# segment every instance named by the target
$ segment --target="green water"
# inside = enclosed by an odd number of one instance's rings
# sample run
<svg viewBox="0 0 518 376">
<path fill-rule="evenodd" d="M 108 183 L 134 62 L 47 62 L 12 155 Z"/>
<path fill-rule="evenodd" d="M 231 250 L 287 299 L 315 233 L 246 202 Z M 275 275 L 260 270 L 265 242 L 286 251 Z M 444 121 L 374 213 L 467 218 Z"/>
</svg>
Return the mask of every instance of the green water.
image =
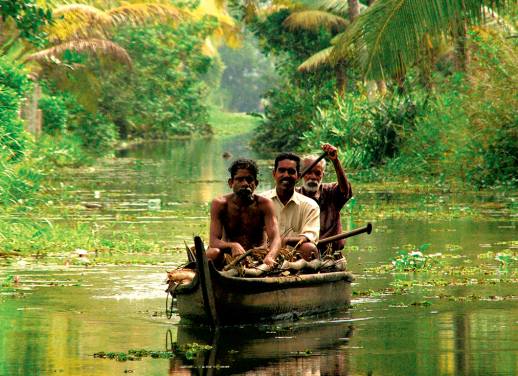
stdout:
<svg viewBox="0 0 518 376">
<path fill-rule="evenodd" d="M 212 331 L 206 328 L 180 326 L 176 314 L 169 320 L 165 315 L 164 272 L 186 261 L 181 251 L 162 256 L 163 263 L 151 266 L 67 266 L 62 258 L 51 266 L 47 262 L 16 260 L 10 265 L 0 267 L 0 282 L 16 274 L 20 282 L 0 291 L 0 375 L 124 375 L 200 375 L 225 374 L 282 375 L 518 375 L 518 279 L 516 263 L 502 266 L 493 258 L 499 251 L 517 252 L 517 195 L 497 193 L 456 193 L 439 187 L 417 193 L 403 187 L 357 185 L 351 177 L 357 204 L 344 210 L 343 220 L 347 229 L 373 222 L 375 232 L 348 240 L 346 251 L 350 268 L 355 274 L 353 307 L 349 311 L 318 318 L 306 318 L 273 326 L 251 326 Z M 61 216 L 58 209 L 51 221 L 92 223 L 106 237 L 113 231 L 138 233 L 143 239 L 154 239 L 167 248 L 182 247 L 184 241 L 192 242 L 192 235 L 199 234 L 207 240 L 208 203 L 215 196 L 226 192 L 230 160 L 222 157 L 225 150 L 236 156 L 255 156 L 240 136 L 168 142 L 142 145 L 120 153 L 118 158 L 81 171 L 69 171 L 54 185 L 60 197 L 59 206 L 80 208 L 73 215 Z M 411 249 L 430 242 L 427 253 L 442 253 L 454 268 L 428 273 L 381 273 L 376 268 L 390 263 L 400 249 Z M 173 343 L 180 345 L 194 342 L 211 345 L 210 349 L 191 355 L 180 354 L 172 359 L 151 359 L 124 362 L 94 358 L 96 351 L 126 352 L 131 349 L 166 350 Z M 259 158 L 261 191 L 271 188 L 271 160 Z M 101 204 L 101 209 L 87 209 L 84 204 Z M 398 291 L 394 288 L 405 284 L 411 287 Z"/>
</svg>

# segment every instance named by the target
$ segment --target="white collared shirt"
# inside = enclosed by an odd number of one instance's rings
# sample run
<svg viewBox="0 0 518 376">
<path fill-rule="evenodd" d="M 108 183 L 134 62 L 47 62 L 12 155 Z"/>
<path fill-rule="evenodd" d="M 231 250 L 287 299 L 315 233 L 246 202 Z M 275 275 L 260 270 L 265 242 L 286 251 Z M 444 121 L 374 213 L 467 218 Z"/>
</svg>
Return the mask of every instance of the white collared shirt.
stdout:
<svg viewBox="0 0 518 376">
<path fill-rule="evenodd" d="M 273 200 L 275 213 L 278 222 L 280 237 L 289 236 L 295 236 L 302 235 L 312 242 L 317 242 L 320 229 L 320 218 L 319 220 L 320 210 L 318 205 L 314 200 L 295 192 L 285 206 L 278 197 L 275 188 L 260 194 L 263 196 Z"/>
</svg>

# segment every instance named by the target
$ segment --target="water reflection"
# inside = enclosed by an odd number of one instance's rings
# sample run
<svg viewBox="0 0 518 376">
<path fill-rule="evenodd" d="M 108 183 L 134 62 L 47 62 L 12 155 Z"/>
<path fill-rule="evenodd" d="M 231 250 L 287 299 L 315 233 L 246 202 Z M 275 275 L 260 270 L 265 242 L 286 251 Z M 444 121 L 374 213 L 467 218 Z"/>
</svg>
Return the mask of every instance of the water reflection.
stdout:
<svg viewBox="0 0 518 376">
<path fill-rule="evenodd" d="M 169 374 L 174 375 L 237 375 L 345 375 L 349 374 L 349 353 L 347 345 L 353 333 L 353 326 L 347 322 L 313 322 L 285 327 L 254 327 L 250 326 L 214 329 L 182 326 L 178 328 L 177 342 L 179 346 L 195 343 L 213 346 L 209 351 L 201 352 L 192 360 L 177 358 L 171 359 Z"/>
<path fill-rule="evenodd" d="M 372 320 L 355 323 L 355 334 L 349 345 L 352 353 L 351 366 L 352 370 L 379 375 L 420 375 L 424 376 L 443 375 L 516 375 L 518 370 L 516 355 L 518 351 L 518 334 L 515 329 L 518 311 L 513 303 L 510 307 L 503 305 L 489 305 L 481 303 L 476 303 L 465 306 L 442 304 L 434 304 L 432 309 L 407 309 L 397 308 L 387 309 L 380 305 L 376 308 L 371 305 L 368 311 L 376 318 Z"/>
<path fill-rule="evenodd" d="M 163 333 L 174 321 L 165 319 L 163 281 L 166 267 L 95 267 L 71 268 L 14 264 L 0 268 L 0 282 L 15 274 L 21 277 L 17 295 L 5 290 L 0 295 L 0 375 L 64 374 L 71 375 L 107 375 L 131 373 L 143 375 L 198 374 L 290 375 L 294 374 L 337 375 L 518 375 L 518 308 L 516 265 L 489 276 L 483 274 L 471 276 L 478 281 L 461 286 L 417 287 L 404 294 L 381 295 L 353 301 L 355 306 L 350 312 L 352 318 L 369 317 L 373 319 L 354 322 L 354 336 L 350 331 L 351 322 L 314 322 L 267 330 L 253 327 L 237 328 L 214 333 L 195 328 L 173 327 L 170 341 L 185 343 L 192 341 L 216 345 L 210 352 L 198 355 L 193 361 L 153 359 L 125 363 L 91 357 L 96 351 L 127 351 L 131 349 L 163 350 Z M 177 245 L 183 248 L 183 239 L 192 244 L 192 234 L 207 236 L 208 203 L 213 197 L 228 191 L 226 170 L 231 162 L 220 155 L 227 150 L 234 156 L 257 157 L 238 139 L 199 139 L 140 145 L 118 158 L 82 171 L 72 171 L 59 181 L 71 189 L 62 199 L 63 205 L 76 207 L 85 202 L 101 202 L 103 208 L 75 210 L 63 220 L 74 225 L 85 222 L 102 232 L 104 224 L 109 231 L 131 232 L 163 242 L 164 246 Z M 369 207 L 372 213 L 394 211 L 424 213 L 410 220 L 359 218 L 354 208 L 343 211 L 343 222 L 349 228 L 372 219 L 376 229 L 373 235 L 349 239 L 346 252 L 351 270 L 357 275 L 353 291 L 383 290 L 395 282 L 444 277 L 415 273 L 376 275 L 363 269 L 388 263 L 404 245 L 431 243 L 429 251 L 448 254 L 466 268 L 489 263 L 498 268 L 493 259 L 478 257 L 488 252 L 516 251 L 516 197 L 499 193 L 459 195 L 444 193 L 387 192 L 385 187 L 361 187 L 352 177 L 358 206 Z M 471 204 L 485 207 L 486 219 L 429 217 L 427 213 L 469 210 Z M 438 294 L 465 297 L 473 294 L 484 297 L 515 296 L 508 300 L 450 301 L 438 298 Z M 259 159 L 261 190 L 270 187 L 270 160 Z M 184 262 L 184 252 L 165 256 L 168 264 Z M 413 307 L 412 302 L 430 300 L 431 307 Z M 63 213 L 44 217 L 54 223 Z M 201 368 L 206 365 L 224 365 L 231 368 Z M 452 281 L 469 278 L 454 274 Z M 509 280 L 492 283 L 495 278 Z"/>
</svg>

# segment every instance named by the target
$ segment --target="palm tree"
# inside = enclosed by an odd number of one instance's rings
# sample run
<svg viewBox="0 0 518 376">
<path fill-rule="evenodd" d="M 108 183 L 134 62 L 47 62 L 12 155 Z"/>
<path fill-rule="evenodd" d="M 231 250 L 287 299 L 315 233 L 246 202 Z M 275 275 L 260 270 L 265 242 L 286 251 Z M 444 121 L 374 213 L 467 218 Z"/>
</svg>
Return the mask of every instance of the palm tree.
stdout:
<svg viewBox="0 0 518 376">
<path fill-rule="evenodd" d="M 69 4 L 58 6 L 53 10 L 54 23 L 45 28 L 51 47 L 35 52 L 25 49 L 20 52 L 22 59 L 27 62 L 34 61 L 41 63 L 50 62 L 58 63 L 60 55 L 66 51 L 84 52 L 96 55 L 107 55 L 129 65 L 131 64 L 131 59 L 124 49 L 109 40 L 111 34 L 117 26 L 126 24 L 135 25 L 150 23 L 176 22 L 185 17 L 186 13 L 175 7 L 158 3 L 136 3 L 116 7 L 111 9 L 103 10 L 87 4 Z"/>
<path fill-rule="evenodd" d="M 346 58 L 354 61 L 362 68 L 365 75 L 371 78 L 380 79 L 387 77 L 403 77 L 408 67 L 413 65 L 421 59 L 428 48 L 427 44 L 434 43 L 444 38 L 457 41 L 457 55 L 461 63 L 457 64 L 459 69 L 465 69 L 468 56 L 466 45 L 466 35 L 467 27 L 484 23 L 487 17 L 486 8 L 491 12 L 505 11 L 511 8 L 514 3 L 508 0 L 378 0 L 362 14 L 357 19 L 347 30 L 336 38 L 330 57 L 334 61 Z"/>
<path fill-rule="evenodd" d="M 93 55 L 102 62 L 107 59 L 115 60 L 131 68 L 131 58 L 125 49 L 110 40 L 112 34 L 116 28 L 122 25 L 135 25 L 177 22 L 186 17 L 186 13 L 173 6 L 156 3 L 130 3 L 120 6 L 115 6 L 110 9 L 103 10 L 92 5 L 82 4 L 73 4 L 55 5 L 52 11 L 54 22 L 42 28 L 47 36 L 48 45 L 43 50 L 19 38 L 7 48 L 8 59 L 16 63 L 22 63 L 32 72 L 31 77 L 36 78 L 44 76 L 49 79 L 58 87 L 73 93 L 80 104 L 92 111 L 96 110 L 98 92 L 101 86 L 98 78 L 87 66 L 75 63 L 71 64 L 61 57 L 65 54 L 72 52 Z M 34 99 L 28 102 L 34 104 L 26 111 L 35 112 L 40 94 L 35 81 Z M 102 64 L 106 68 L 110 68 L 114 64 Z"/>
<path fill-rule="evenodd" d="M 334 32 L 342 32 L 357 18 L 360 13 L 360 3 L 356 0 L 348 0 L 345 9 L 340 3 L 340 10 L 334 3 L 324 2 L 320 1 L 312 6 L 316 6 L 322 8 L 334 8 L 335 14 L 328 10 L 312 9 L 295 11 L 285 20 L 284 25 L 290 29 L 296 29 L 317 30 L 322 27 Z M 347 59 L 331 60 L 331 54 L 334 47 L 329 47 L 313 55 L 300 65 L 298 70 L 302 72 L 307 71 L 312 71 L 323 65 L 331 66 L 335 69 L 337 91 L 340 95 L 344 94 L 347 84 L 347 78 L 346 71 L 349 66 Z M 348 20 L 344 16 L 346 11 L 348 15 Z"/>
</svg>

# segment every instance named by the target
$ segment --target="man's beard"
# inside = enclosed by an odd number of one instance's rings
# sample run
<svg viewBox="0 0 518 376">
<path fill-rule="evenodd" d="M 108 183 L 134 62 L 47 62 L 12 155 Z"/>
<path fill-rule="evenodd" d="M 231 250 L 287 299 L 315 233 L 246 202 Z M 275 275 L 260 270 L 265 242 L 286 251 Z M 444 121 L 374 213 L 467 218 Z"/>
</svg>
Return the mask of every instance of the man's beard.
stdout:
<svg viewBox="0 0 518 376">
<path fill-rule="evenodd" d="M 309 181 L 304 181 L 303 186 L 304 190 L 308 192 L 314 193 L 317 192 L 321 184 L 319 181 L 315 180 L 307 180 Z"/>
</svg>

